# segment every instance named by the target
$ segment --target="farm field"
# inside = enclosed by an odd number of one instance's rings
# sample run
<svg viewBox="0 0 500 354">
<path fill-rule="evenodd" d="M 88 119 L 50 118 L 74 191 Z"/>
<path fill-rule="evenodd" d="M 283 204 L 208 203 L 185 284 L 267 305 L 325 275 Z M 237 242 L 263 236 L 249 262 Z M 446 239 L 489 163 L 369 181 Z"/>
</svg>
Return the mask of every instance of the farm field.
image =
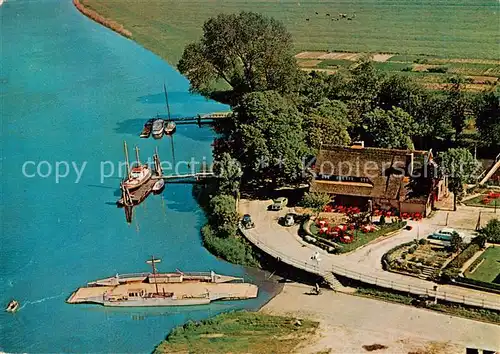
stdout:
<svg viewBox="0 0 500 354">
<path fill-rule="evenodd" d="M 420 82 L 429 88 L 441 89 L 449 84 L 449 79 L 456 75 L 463 75 L 467 83 L 466 88 L 475 91 L 487 89 L 498 83 L 500 76 L 500 60 L 482 59 L 446 58 L 428 55 L 397 55 L 376 53 L 371 55 L 376 68 L 388 74 L 397 73 L 404 75 L 413 76 L 416 81 Z M 363 56 L 363 53 L 345 52 L 331 52 L 305 51 L 296 55 L 299 66 L 306 70 L 318 70 L 332 73 L 347 69 Z"/>
<path fill-rule="evenodd" d="M 326 0 L 321 2 L 314 0 L 181 0 L 168 0 L 145 2 L 133 0 L 80 0 L 83 4 L 95 10 L 104 16 L 123 24 L 126 29 L 132 32 L 132 38 L 141 44 L 174 64 L 178 61 L 186 44 L 197 39 L 202 34 L 201 27 L 206 19 L 221 12 L 230 13 L 243 10 L 260 12 L 282 21 L 293 35 L 297 53 L 307 50 L 395 53 L 409 57 L 401 62 L 413 62 L 412 56 L 429 55 L 445 58 L 467 58 L 498 59 L 498 42 L 500 38 L 498 22 L 499 0 L 458 1 L 444 0 L 437 2 L 430 1 L 394 0 L 383 1 L 375 0 Z M 484 70 L 476 67 L 476 73 L 484 74 Z M 450 65 L 448 70 L 461 70 Z"/>
<path fill-rule="evenodd" d="M 487 282 L 496 283 L 500 283 L 500 247 L 489 247 L 480 257 L 480 259 L 484 259 L 473 273 L 470 273 L 471 268 L 465 273 L 466 277 L 476 280 Z"/>
</svg>

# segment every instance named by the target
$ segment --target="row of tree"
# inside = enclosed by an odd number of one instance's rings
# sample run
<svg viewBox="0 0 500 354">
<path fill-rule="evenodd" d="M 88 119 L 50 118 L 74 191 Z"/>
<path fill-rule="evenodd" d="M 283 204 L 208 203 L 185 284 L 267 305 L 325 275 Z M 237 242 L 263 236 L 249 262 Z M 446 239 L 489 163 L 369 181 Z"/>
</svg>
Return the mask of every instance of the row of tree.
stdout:
<svg viewBox="0 0 500 354">
<path fill-rule="evenodd" d="M 452 79 L 448 90 L 439 92 L 426 90 L 408 75 L 387 75 L 375 69 L 368 57 L 354 63 L 350 68 L 331 75 L 319 72 L 305 73 L 299 69 L 293 55 L 293 45 L 291 36 L 280 22 L 256 13 L 242 12 L 238 14 L 221 14 L 205 22 L 202 39 L 187 46 L 178 65 L 179 70 L 189 78 L 191 91 L 215 97 L 221 84 L 225 85 L 225 97 L 235 113 L 233 119 L 219 126 L 220 137 L 214 149 L 215 159 L 221 159 L 224 153 L 228 153 L 240 162 L 243 170 L 243 183 L 248 184 L 277 186 L 287 184 L 296 184 L 304 180 L 304 160 L 315 154 L 322 145 L 347 145 L 353 140 L 363 140 L 369 146 L 408 149 L 418 148 L 442 151 L 454 147 L 470 148 L 472 143 L 488 146 L 491 151 L 500 149 L 500 96 L 498 91 L 472 94 L 466 91 L 463 80 L 459 78 Z M 454 159 L 465 154 L 461 152 L 453 155 Z M 469 128 L 475 128 L 477 132 L 471 134 Z"/>
</svg>

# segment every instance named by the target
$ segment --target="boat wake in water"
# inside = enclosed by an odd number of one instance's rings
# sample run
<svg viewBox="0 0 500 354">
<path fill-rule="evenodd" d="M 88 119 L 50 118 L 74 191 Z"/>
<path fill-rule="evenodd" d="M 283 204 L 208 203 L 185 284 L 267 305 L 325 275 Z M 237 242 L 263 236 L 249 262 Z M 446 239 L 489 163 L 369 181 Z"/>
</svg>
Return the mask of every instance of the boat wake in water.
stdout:
<svg viewBox="0 0 500 354">
<path fill-rule="evenodd" d="M 29 305 L 33 305 L 45 302 L 45 301 L 62 297 L 63 295 L 64 297 L 64 293 L 61 293 L 61 294 L 53 296 L 45 297 L 41 299 L 33 301 L 23 301 L 21 308 L 18 310 L 22 310 L 25 306 Z"/>
</svg>

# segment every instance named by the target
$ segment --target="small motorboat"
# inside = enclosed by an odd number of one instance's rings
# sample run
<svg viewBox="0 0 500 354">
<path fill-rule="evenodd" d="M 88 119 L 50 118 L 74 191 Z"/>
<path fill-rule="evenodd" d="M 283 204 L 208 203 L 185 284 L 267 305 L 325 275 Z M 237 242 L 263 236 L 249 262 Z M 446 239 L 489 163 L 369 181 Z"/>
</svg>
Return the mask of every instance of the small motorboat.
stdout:
<svg viewBox="0 0 500 354">
<path fill-rule="evenodd" d="M 152 134 L 155 139 L 159 139 L 163 136 L 164 132 L 164 120 L 162 119 L 155 119 L 152 126 Z"/>
<path fill-rule="evenodd" d="M 160 179 L 156 181 L 152 188 L 153 193 L 157 194 L 158 193 L 159 193 L 164 189 L 165 183 L 163 179 Z"/>
<path fill-rule="evenodd" d="M 166 135 L 172 135 L 176 130 L 176 126 L 175 122 L 169 120 L 169 121 L 166 122 L 164 130 Z"/>
<path fill-rule="evenodd" d="M 141 138 L 147 138 L 151 135 L 154 119 L 149 119 L 145 124 L 143 129 L 140 135 Z"/>
<path fill-rule="evenodd" d="M 13 301 L 10 301 L 6 308 L 6 311 L 12 313 L 17 311 L 19 307 L 19 302 L 15 300 L 11 300 Z"/>
</svg>

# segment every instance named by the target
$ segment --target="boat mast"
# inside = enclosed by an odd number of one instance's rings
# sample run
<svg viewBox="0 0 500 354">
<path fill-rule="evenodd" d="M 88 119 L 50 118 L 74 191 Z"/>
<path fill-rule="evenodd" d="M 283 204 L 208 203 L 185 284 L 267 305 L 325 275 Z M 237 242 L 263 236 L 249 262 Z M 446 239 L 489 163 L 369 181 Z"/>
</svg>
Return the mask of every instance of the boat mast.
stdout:
<svg viewBox="0 0 500 354">
<path fill-rule="evenodd" d="M 166 102 L 167 111 L 168 115 L 168 119 L 170 122 L 171 118 L 170 109 L 169 105 L 168 96 L 165 83 L 164 81 L 164 91 Z"/>
<path fill-rule="evenodd" d="M 126 141 L 124 141 L 124 148 L 125 156 L 126 168 L 127 178 L 129 177 L 130 173 L 130 166 L 128 154 L 128 149 Z"/>
<path fill-rule="evenodd" d="M 136 153 L 136 157 L 137 165 L 140 166 L 141 164 L 139 157 L 139 149 L 137 145 L 135 148 Z"/>
<path fill-rule="evenodd" d="M 158 263 L 162 261 L 159 259 L 154 258 L 154 256 L 152 256 L 150 261 L 149 259 L 147 262 L 148 264 L 149 262 L 152 266 L 153 276 L 155 284 L 156 292 L 159 296 L 158 283 L 157 285 L 156 272 L 156 268 L 155 263 Z"/>
<path fill-rule="evenodd" d="M 162 172 L 161 163 L 159 158 L 157 146 L 155 149 L 154 159 L 155 167 L 156 174 L 160 177 L 162 177 Z"/>
</svg>

